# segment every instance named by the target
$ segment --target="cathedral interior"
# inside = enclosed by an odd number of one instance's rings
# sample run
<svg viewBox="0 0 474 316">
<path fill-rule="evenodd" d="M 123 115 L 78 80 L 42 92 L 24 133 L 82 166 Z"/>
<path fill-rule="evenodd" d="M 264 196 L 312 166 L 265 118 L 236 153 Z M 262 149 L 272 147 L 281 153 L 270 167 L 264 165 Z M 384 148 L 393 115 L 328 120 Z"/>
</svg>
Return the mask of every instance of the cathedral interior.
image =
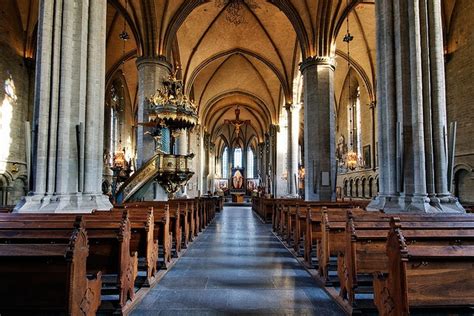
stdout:
<svg viewBox="0 0 474 316">
<path fill-rule="evenodd" d="M 322 202 L 363 203 L 367 210 L 389 213 L 470 213 L 474 205 L 474 89 L 471 81 L 474 74 L 474 2 L 470 0 L 72 0 L 3 0 L 0 7 L 0 169 L 0 207 L 21 214 L 49 213 L 72 214 L 104 210 L 126 203 L 220 196 L 228 207 L 249 205 L 254 197 Z"/>
<path fill-rule="evenodd" d="M 170 154 L 194 154 L 190 167 L 194 174 L 178 193 L 191 197 L 219 191 L 231 199 L 233 169 L 241 168 L 244 195 L 269 194 L 276 197 L 291 196 L 313 199 L 371 199 L 377 197 L 381 187 L 385 195 L 410 196 L 414 192 L 427 196 L 450 193 L 468 207 L 474 200 L 472 137 L 469 78 L 473 71 L 471 51 L 473 43 L 469 29 L 471 6 L 469 1 L 442 0 L 440 6 L 441 25 L 434 32 L 442 42 L 438 45 L 443 57 L 441 85 L 442 122 L 436 126 L 428 117 L 395 118 L 390 126 L 380 108 L 412 100 L 408 86 L 392 87 L 395 100 L 388 99 L 380 77 L 386 74 L 377 61 L 376 4 L 371 1 L 243 1 L 234 13 L 226 1 L 159 1 L 109 0 L 98 16 L 81 19 L 81 0 L 72 10 L 65 25 L 41 25 L 41 15 L 57 13 L 57 8 L 42 6 L 36 0 L 6 1 L 2 6 L 0 71 L 3 77 L 1 114 L 0 201 L 1 205 L 16 205 L 27 195 L 74 195 L 78 193 L 105 194 L 111 198 L 126 177 L 138 170 L 154 153 L 161 141 L 153 138 L 148 108 L 146 103 L 171 77 L 181 84 L 178 92 L 196 108 L 197 119 L 192 128 L 165 131 L 164 137 L 168 143 L 163 150 Z M 414 145 L 413 137 L 402 132 L 415 123 L 424 128 L 423 134 L 440 133 L 432 137 L 443 143 L 439 150 L 431 143 Z M 41 122 L 44 102 L 68 103 L 71 112 L 56 116 L 55 121 Z M 76 126 L 81 125 L 83 135 L 88 135 L 87 107 L 93 102 L 95 108 L 92 115 L 98 120 L 94 136 L 76 141 Z M 412 53 L 391 52 L 406 70 L 405 79 L 412 75 Z M 400 179 L 420 169 L 429 169 L 420 181 L 426 182 L 421 189 Z M 434 171 L 441 150 L 445 164 L 442 188 L 433 180 L 440 176 Z M 319 175 L 329 181 L 329 193 L 312 188 Z M 64 137 L 64 158 L 73 160 L 63 165 L 54 152 L 60 150 L 55 143 Z M 161 187 L 153 184 L 146 194 L 152 198 L 167 198 Z M 320 78 L 308 66 L 329 67 L 329 73 Z M 67 25 L 70 34 L 65 38 L 55 36 L 54 28 L 64 29 Z M 87 41 L 97 41 L 102 45 L 95 51 L 87 52 Z M 414 165 L 418 151 L 426 152 L 422 159 L 426 166 Z M 322 92 L 315 85 L 317 79 L 328 80 Z M 125 170 L 114 173 L 117 157 Z M 96 144 L 90 157 L 83 152 L 92 143 Z M 37 153 L 38 142 L 46 144 L 40 157 Z M 78 165 L 90 160 L 92 171 Z M 41 128 L 50 129 L 45 138 L 39 136 Z M 47 16 L 52 22 L 61 20 L 60 16 Z M 398 115 L 403 116 L 403 106 L 398 105 Z M 329 112 L 320 112 L 321 101 Z M 383 168 L 394 169 L 385 176 Z M 94 93 L 87 85 L 95 83 Z M 382 134 L 388 127 L 392 135 Z M 47 35 L 49 43 L 40 39 Z M 455 122 L 457 129 L 450 129 Z"/>
</svg>

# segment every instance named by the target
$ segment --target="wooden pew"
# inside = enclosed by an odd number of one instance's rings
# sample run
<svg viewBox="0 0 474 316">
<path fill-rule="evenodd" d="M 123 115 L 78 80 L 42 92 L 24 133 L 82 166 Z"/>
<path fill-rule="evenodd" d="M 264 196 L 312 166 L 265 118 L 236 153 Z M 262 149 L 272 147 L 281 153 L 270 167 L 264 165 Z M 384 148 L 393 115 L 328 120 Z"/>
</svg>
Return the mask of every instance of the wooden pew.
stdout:
<svg viewBox="0 0 474 316">
<path fill-rule="evenodd" d="M 188 244 L 193 240 L 194 228 L 194 215 L 195 217 L 194 210 L 194 199 L 181 199 L 179 200 L 182 205 L 181 209 L 183 228 L 184 226 L 183 235 L 183 240 L 182 244 L 183 248 L 187 248 Z"/>
<path fill-rule="evenodd" d="M 295 216 L 295 224 L 293 236 L 293 248 L 297 256 L 304 256 L 304 242 L 306 230 L 306 218 L 307 214 L 306 210 L 303 205 L 298 205 Z"/>
<path fill-rule="evenodd" d="M 328 210 L 326 207 L 322 207 L 321 228 L 321 237 L 320 246 L 317 251 L 318 257 L 318 267 L 319 275 L 326 284 L 338 280 L 331 279 L 329 274 L 330 270 L 330 258 L 338 258 L 339 254 L 345 252 L 345 235 L 347 212 L 351 211 L 355 214 L 362 214 L 367 212 L 361 209 L 342 209 L 336 208 Z"/>
<path fill-rule="evenodd" d="M 306 219 L 304 241 L 304 261 L 309 268 L 319 268 L 318 258 L 321 256 L 321 248 L 320 246 L 322 238 L 322 210 L 324 206 L 328 211 L 337 210 L 342 208 L 349 209 L 357 206 L 350 203 L 340 202 L 335 203 L 313 202 L 306 202 L 301 206 L 306 208 L 306 216 L 303 217 Z M 316 257 L 316 262 L 312 259 Z M 315 252 L 316 256 L 312 257 Z"/>
<path fill-rule="evenodd" d="M 260 218 L 266 223 L 273 222 L 272 217 L 273 219 L 274 208 L 275 204 L 273 199 L 270 199 L 262 197 L 255 197 L 256 200 L 255 211 Z"/>
<path fill-rule="evenodd" d="M 158 240 L 154 238 L 154 224 L 153 209 L 148 208 L 146 209 L 128 209 L 131 228 L 130 251 L 133 253 L 137 252 L 139 258 L 143 258 L 143 267 L 146 272 L 146 277 L 143 285 L 149 286 L 151 280 L 156 273 L 157 269 L 158 253 Z M 113 220 L 119 222 L 122 218 L 124 209 L 116 208 L 111 210 L 94 210 L 92 214 L 84 214 L 83 217 L 85 221 L 106 221 Z M 73 220 L 76 215 L 64 214 L 41 214 L 41 216 L 51 221 L 62 221 Z M 35 214 L 21 214 L 21 218 L 26 219 L 30 218 L 34 219 L 39 215 Z"/>
<path fill-rule="evenodd" d="M 172 237 L 170 240 L 172 247 L 171 251 L 171 255 L 177 257 L 181 249 L 181 225 L 180 216 L 179 203 L 174 203 L 170 204 L 169 201 L 143 201 L 139 202 L 132 202 L 125 204 L 126 209 L 132 207 L 135 208 L 146 208 L 151 207 L 163 210 L 168 206 L 169 212 L 169 231 Z"/>
<path fill-rule="evenodd" d="M 3 206 L 0 206 L 0 214 L 5 213 L 11 213 L 13 210 L 15 206 L 13 205 L 7 205 Z"/>
<path fill-rule="evenodd" d="M 87 262 L 87 272 L 102 271 L 103 276 L 102 285 L 107 283 L 115 286 L 118 292 L 118 307 L 122 312 L 128 299 L 133 300 L 134 296 L 134 285 L 138 270 L 138 258 L 137 253 L 130 253 L 131 226 L 128 213 L 125 210 L 120 217 L 116 217 L 110 212 L 105 212 L 101 215 L 82 215 L 89 240 L 89 256 Z M 74 221 L 73 215 L 55 214 L 10 214 L 0 216 L 0 232 L 7 234 L 17 234 L 16 230 L 22 231 L 27 230 L 31 231 L 49 229 L 51 230 L 62 231 L 69 229 Z M 104 294 L 110 293 L 108 290 L 103 289 Z M 39 232 L 38 238 L 44 238 Z M 111 288 L 112 294 L 116 291 Z"/>
<path fill-rule="evenodd" d="M 169 205 L 164 203 L 142 202 L 131 202 L 124 205 L 125 209 L 131 209 L 133 213 L 133 209 L 148 209 L 151 207 L 153 208 L 154 228 L 154 232 L 153 236 L 154 240 L 157 240 L 162 254 L 163 261 L 160 266 L 162 268 L 167 269 L 171 261 L 172 253 L 172 234 L 170 231 L 170 224 Z"/>
<path fill-rule="evenodd" d="M 144 286 L 150 286 L 153 278 L 156 275 L 159 256 L 159 248 L 158 239 L 154 236 L 155 228 L 155 221 L 153 208 L 127 208 L 131 225 L 131 230 L 130 249 L 131 253 L 138 253 L 139 263 L 138 267 L 143 269 L 147 274 L 143 283 Z M 112 215 L 116 221 L 121 216 L 123 209 L 119 208 L 115 208 L 110 211 L 103 211 L 95 210 L 92 216 L 105 213 L 104 220 L 108 220 Z"/>
<path fill-rule="evenodd" d="M 372 274 L 376 272 L 388 272 L 388 258 L 386 254 L 386 247 L 387 237 L 390 227 L 390 215 L 376 212 L 371 212 L 355 215 L 348 211 L 346 226 L 346 243 L 345 252 L 339 254 L 338 263 L 338 275 L 341 286 L 340 296 L 347 299 L 352 306 L 356 305 L 355 296 L 362 288 L 363 292 L 372 291 Z M 424 233 L 443 234 L 455 230 L 462 230 L 466 233 L 474 231 L 474 216 L 456 215 L 400 214 L 406 235 L 407 241 L 421 243 L 435 243 L 437 238 L 430 240 L 424 237 Z M 371 288 L 366 287 L 368 282 Z M 474 237 L 467 237 L 473 239 Z"/>
<path fill-rule="evenodd" d="M 179 253 L 181 252 L 182 232 L 181 219 L 180 220 L 181 215 L 179 205 L 179 203 L 169 204 L 170 222 L 170 231 L 173 237 L 172 244 L 172 251 L 174 257 L 179 257 Z"/>
<path fill-rule="evenodd" d="M 33 243 L 34 233 L 18 229 L 15 234 L 9 234 L 8 243 L 0 242 L 0 314 L 61 313 L 72 315 L 95 315 L 99 307 L 101 299 L 101 272 L 96 273 L 91 278 L 87 277 L 86 267 L 89 251 L 87 234 L 81 222 L 76 221 L 67 231 L 68 239 L 57 241 L 48 229 L 43 231 L 46 241 Z"/>
<path fill-rule="evenodd" d="M 188 244 L 191 240 L 191 228 L 194 224 L 192 222 L 194 219 L 194 214 L 192 214 L 192 210 L 191 206 L 195 201 L 191 199 L 178 199 L 174 200 L 169 200 L 170 204 L 177 202 L 180 213 L 181 238 L 181 248 L 187 248 Z"/>
<path fill-rule="evenodd" d="M 440 308 L 447 308 L 452 309 L 461 306 L 474 307 L 474 248 L 473 239 L 474 235 L 472 229 L 453 229 L 445 231 L 435 230 L 418 231 L 419 236 L 416 243 L 407 241 L 405 229 L 399 218 L 394 218 L 391 223 L 391 227 L 387 242 L 388 274 L 376 273 L 374 280 L 374 300 L 380 315 L 409 315 L 411 309 L 419 307 Z M 425 243 L 420 243 L 420 239 L 432 241 Z M 432 223 L 425 223 L 427 227 Z"/>
</svg>

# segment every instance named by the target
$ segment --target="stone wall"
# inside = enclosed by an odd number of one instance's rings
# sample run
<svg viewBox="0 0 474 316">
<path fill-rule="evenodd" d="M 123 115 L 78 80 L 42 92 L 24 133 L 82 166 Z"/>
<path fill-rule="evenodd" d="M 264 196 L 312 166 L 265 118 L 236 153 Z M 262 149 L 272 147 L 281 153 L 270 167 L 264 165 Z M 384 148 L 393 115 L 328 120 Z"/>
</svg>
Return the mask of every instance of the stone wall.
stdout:
<svg viewBox="0 0 474 316">
<path fill-rule="evenodd" d="M 454 186 L 454 192 L 460 199 L 462 203 L 470 204 L 474 203 L 474 174 L 472 170 L 474 167 L 474 92 L 473 86 L 474 68 L 474 32 L 472 32 L 472 28 L 474 17 L 474 2 L 471 0 L 458 0 L 457 7 L 454 12 L 449 27 L 450 31 L 447 37 L 446 46 L 447 53 L 446 58 L 447 100 L 448 122 L 457 121 L 457 136 L 455 166 L 456 175 Z"/>
</svg>

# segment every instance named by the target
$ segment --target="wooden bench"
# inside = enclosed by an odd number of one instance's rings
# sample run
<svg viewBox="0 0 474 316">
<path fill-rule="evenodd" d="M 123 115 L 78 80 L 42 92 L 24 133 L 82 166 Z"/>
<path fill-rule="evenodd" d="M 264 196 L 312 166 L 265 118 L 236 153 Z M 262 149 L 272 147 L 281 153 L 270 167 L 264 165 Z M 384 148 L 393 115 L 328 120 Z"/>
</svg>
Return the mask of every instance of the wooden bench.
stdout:
<svg viewBox="0 0 474 316">
<path fill-rule="evenodd" d="M 3 213 L 11 213 L 13 210 L 15 206 L 13 205 L 7 205 L 3 206 L 0 206 L 0 214 Z"/>
<path fill-rule="evenodd" d="M 341 208 L 348 209 L 352 207 L 352 204 L 342 203 L 329 203 L 313 202 L 309 203 L 307 201 L 304 205 L 306 208 L 306 215 L 304 218 L 306 219 L 304 241 L 304 261 L 307 266 L 311 268 L 319 268 L 318 258 L 321 256 L 320 251 L 321 253 L 322 227 L 322 213 L 323 207 L 330 211 L 335 210 L 341 210 Z"/>
<path fill-rule="evenodd" d="M 180 212 L 180 216 L 181 238 L 181 247 L 185 249 L 190 241 L 191 240 L 190 236 L 191 226 L 194 224 L 190 221 L 194 219 L 194 216 L 191 212 L 190 204 L 191 204 L 193 200 L 183 199 L 178 199 L 174 200 L 170 200 L 169 202 L 171 206 L 175 202 Z"/>
<path fill-rule="evenodd" d="M 252 197 L 252 210 L 266 223 L 272 222 L 274 204 L 274 200 L 262 197 Z"/>
<path fill-rule="evenodd" d="M 351 211 L 355 214 L 362 214 L 367 211 L 360 209 L 338 209 L 340 208 L 329 209 L 326 207 L 322 207 L 321 228 L 321 238 L 317 252 L 318 258 L 318 267 L 319 275 L 327 285 L 338 280 L 330 277 L 329 272 L 332 271 L 331 266 L 331 258 L 335 258 L 336 262 L 335 267 L 335 272 L 337 272 L 337 259 L 340 253 L 345 252 L 345 235 L 347 212 Z"/>
<path fill-rule="evenodd" d="M 474 246 L 473 241 L 474 235 L 472 229 L 450 229 L 445 231 L 435 230 L 424 230 L 418 232 L 417 242 L 410 242 L 404 227 L 399 218 L 394 218 L 391 223 L 391 227 L 387 242 L 388 274 L 380 273 L 375 273 L 374 284 L 374 300 L 380 315 L 409 315 L 410 309 L 418 307 L 441 308 L 441 307 L 450 309 L 461 306 L 474 307 Z M 421 238 L 432 242 L 420 243 Z M 427 227 L 432 223 L 425 223 Z"/>
<path fill-rule="evenodd" d="M 0 314 L 21 313 L 25 314 L 36 313 L 48 314 L 53 313 L 65 313 L 71 315 L 95 315 L 99 307 L 101 299 L 101 272 L 94 273 L 92 277 L 88 277 L 86 268 L 89 252 L 87 233 L 81 223 L 76 221 L 67 230 L 69 237 L 58 241 L 49 230 L 43 230 L 43 241 L 34 242 L 35 232 L 19 229 L 8 237 L 8 243 L 3 239 L 0 245 Z"/>
<path fill-rule="evenodd" d="M 153 236 L 154 240 L 158 241 L 159 249 L 159 254 L 161 250 L 161 255 L 158 256 L 158 262 L 161 268 L 167 269 L 171 261 L 172 253 L 172 241 L 173 237 L 170 231 L 170 226 L 169 205 L 162 203 L 157 203 L 150 206 L 148 202 L 131 202 L 124 205 L 125 209 L 130 209 L 132 213 L 136 209 L 143 209 L 147 210 L 151 207 L 153 209 L 154 227 L 154 231 Z M 160 262 L 160 258 L 162 258 L 163 262 Z"/>
<path fill-rule="evenodd" d="M 320 215 L 321 209 L 324 204 L 330 209 L 333 207 L 352 207 L 352 204 L 340 203 L 332 203 L 312 202 L 298 201 L 294 220 L 293 229 L 293 247 L 297 255 L 302 255 L 306 257 L 304 253 L 307 248 L 306 244 L 307 222 L 308 208 L 314 211 Z M 311 249 L 312 246 L 307 247 Z"/>
<path fill-rule="evenodd" d="M 145 271 L 146 275 L 142 285 L 145 286 L 150 286 L 153 278 L 156 274 L 159 257 L 159 247 L 158 240 L 155 236 L 155 221 L 153 208 L 128 208 L 127 211 L 128 211 L 131 229 L 130 249 L 131 253 L 137 253 L 139 260 L 138 268 Z M 118 220 L 122 216 L 123 208 L 115 208 L 110 211 L 105 211 L 95 210 L 92 216 L 99 215 L 103 215 L 103 220 L 108 220 L 110 217 L 114 217 L 114 220 Z M 86 215 L 86 221 L 89 216 L 90 215 Z"/>
<path fill-rule="evenodd" d="M 360 291 L 367 293 L 373 293 L 372 284 L 372 274 L 376 272 L 387 272 L 388 260 L 386 253 L 387 236 L 390 228 L 390 215 L 376 212 L 369 212 L 355 215 L 348 211 L 347 218 L 345 239 L 346 243 L 345 252 L 339 254 L 338 263 L 338 275 L 341 286 L 340 295 L 348 300 L 352 307 L 356 305 L 355 295 Z M 432 243 L 437 239 L 431 240 L 423 237 L 423 234 L 444 234 L 451 231 L 460 229 L 467 233 L 472 228 L 471 232 L 474 232 L 474 216 L 450 215 L 445 214 L 441 215 L 403 214 L 399 215 L 405 228 L 407 240 L 420 243 L 426 242 Z"/>
<path fill-rule="evenodd" d="M 179 203 L 173 203 L 171 204 L 167 201 L 143 201 L 139 202 L 130 202 L 125 205 L 126 208 L 146 208 L 153 207 L 153 209 L 162 210 L 168 207 L 169 213 L 169 225 L 168 229 L 172 237 L 169 241 L 171 244 L 171 256 L 178 257 L 181 250 L 181 242 L 182 238 L 181 235 L 182 230 L 180 218 L 180 214 Z"/>
<path fill-rule="evenodd" d="M 103 294 L 118 292 L 118 309 L 123 310 L 128 299 L 133 300 L 134 296 L 134 285 L 138 270 L 138 255 L 130 252 L 131 228 L 128 212 L 124 211 L 118 218 L 111 212 L 103 212 L 99 215 L 94 214 L 82 216 L 89 240 L 89 255 L 87 261 L 87 272 L 102 271 Z M 47 229 L 56 231 L 54 238 L 60 239 L 65 237 L 59 232 L 69 229 L 74 221 L 74 215 L 52 214 L 9 214 L 0 216 L 0 233 L 5 235 L 16 235 L 27 230 L 31 231 L 38 230 L 36 239 L 41 239 L 45 237 L 41 232 Z M 111 290 L 106 284 L 115 286 Z"/>
</svg>

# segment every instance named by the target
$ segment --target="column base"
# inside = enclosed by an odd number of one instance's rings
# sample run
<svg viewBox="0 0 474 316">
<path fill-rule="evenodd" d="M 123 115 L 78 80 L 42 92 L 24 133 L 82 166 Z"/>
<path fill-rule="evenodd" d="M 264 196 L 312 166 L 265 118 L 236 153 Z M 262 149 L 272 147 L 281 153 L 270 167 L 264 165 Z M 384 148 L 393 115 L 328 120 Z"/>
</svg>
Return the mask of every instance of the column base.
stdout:
<svg viewBox="0 0 474 316">
<path fill-rule="evenodd" d="M 394 212 L 398 212 L 400 211 L 399 196 L 387 195 L 379 195 L 373 199 L 366 208 L 367 211 L 382 211 L 386 213 Z"/>
<path fill-rule="evenodd" d="M 440 196 L 430 197 L 430 205 L 431 205 L 437 209 L 438 209 L 438 212 L 447 213 L 466 213 L 465 209 L 463 207 L 459 202 L 459 200 L 455 197 L 451 195 L 442 195 L 444 196 Z"/>
<path fill-rule="evenodd" d="M 402 212 L 413 213 L 439 213 L 439 210 L 431 205 L 430 204 L 430 199 L 426 196 L 405 196 L 400 199 L 400 208 Z"/>
<path fill-rule="evenodd" d="M 389 214 L 404 213 L 465 213 L 465 210 L 456 198 L 451 196 L 439 198 L 440 197 L 412 196 L 388 196 L 380 195 L 375 198 L 372 201 L 367 207 L 367 211 L 382 211 Z"/>
<path fill-rule="evenodd" d="M 92 211 L 97 209 L 102 210 L 109 210 L 113 207 L 109 200 L 108 196 L 101 194 L 80 194 L 48 195 L 32 195 L 24 197 L 20 203 L 15 207 L 14 212 L 21 213 L 91 213 Z"/>
</svg>

